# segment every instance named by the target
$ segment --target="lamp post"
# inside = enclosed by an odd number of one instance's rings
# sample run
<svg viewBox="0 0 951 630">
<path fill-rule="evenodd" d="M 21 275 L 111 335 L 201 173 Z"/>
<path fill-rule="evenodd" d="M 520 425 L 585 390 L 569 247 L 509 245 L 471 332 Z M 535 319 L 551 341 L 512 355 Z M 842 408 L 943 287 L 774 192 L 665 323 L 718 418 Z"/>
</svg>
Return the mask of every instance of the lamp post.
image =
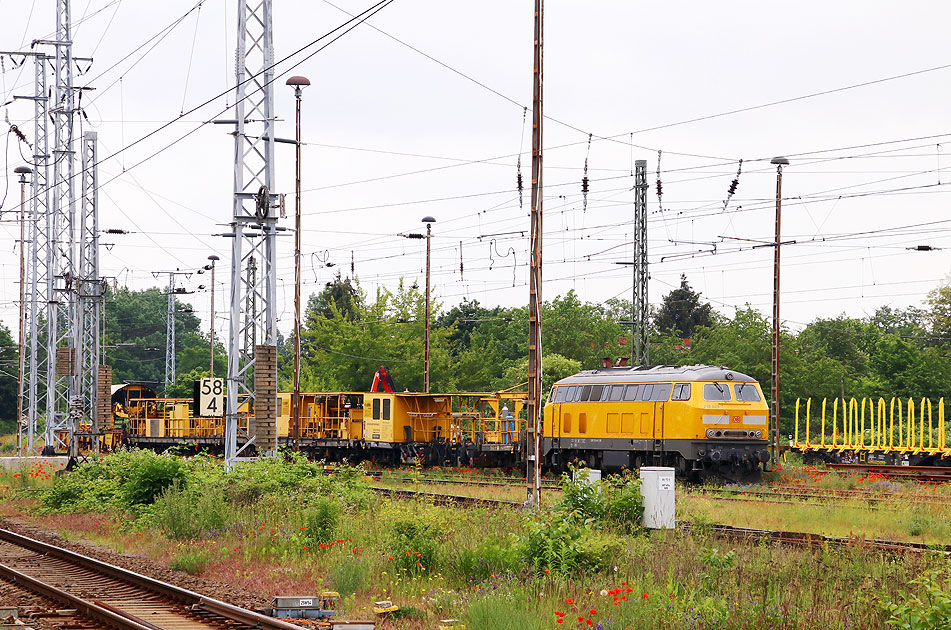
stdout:
<svg viewBox="0 0 951 630">
<path fill-rule="evenodd" d="M 778 461 L 779 451 L 779 395 L 780 391 L 779 376 L 780 311 L 780 269 L 781 223 L 782 175 L 783 166 L 790 164 L 786 157 L 774 157 L 770 163 L 777 166 L 774 252 L 774 278 L 772 324 L 772 347 L 771 384 L 773 436 L 772 443 L 773 451 L 772 460 L 774 467 Z"/>
<path fill-rule="evenodd" d="M 430 389 L 430 276 L 431 254 L 431 224 L 437 221 L 431 216 L 428 215 L 421 220 L 427 225 L 426 240 L 426 276 L 425 299 L 424 367 L 424 393 L 429 393 Z"/>
<path fill-rule="evenodd" d="M 210 291 L 210 378 L 214 378 L 214 348 L 215 326 L 214 317 L 215 319 L 215 306 L 214 302 L 215 292 L 215 263 L 220 258 L 216 255 L 210 255 L 207 259 L 211 262 L 204 267 L 210 270 L 211 274 Z"/>
<path fill-rule="evenodd" d="M 26 244 L 25 233 L 25 212 L 27 176 L 33 171 L 27 166 L 19 166 L 14 169 L 14 173 L 20 176 L 19 182 L 21 189 L 20 220 L 20 276 L 19 309 L 18 369 L 17 429 L 17 456 L 22 455 L 22 436 L 23 376 L 25 367 L 24 346 L 25 337 L 24 333 L 25 291 L 25 257 L 24 248 Z"/>
<path fill-rule="evenodd" d="M 294 447 L 298 448 L 300 435 L 300 372 L 301 344 L 300 340 L 301 330 L 301 100 L 303 88 L 311 84 L 307 78 L 302 76 L 292 76 L 286 81 L 286 85 L 293 86 L 296 105 L 295 159 L 296 163 L 295 176 L 295 310 L 294 337 L 294 367 L 291 426 L 291 436 Z"/>
</svg>

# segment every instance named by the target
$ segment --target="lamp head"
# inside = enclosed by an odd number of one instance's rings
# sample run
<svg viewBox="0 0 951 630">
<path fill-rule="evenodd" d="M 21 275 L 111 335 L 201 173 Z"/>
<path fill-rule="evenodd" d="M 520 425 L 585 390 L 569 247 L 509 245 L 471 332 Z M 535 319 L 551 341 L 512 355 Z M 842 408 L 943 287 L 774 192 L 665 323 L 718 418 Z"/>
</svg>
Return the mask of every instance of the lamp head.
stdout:
<svg viewBox="0 0 951 630">
<path fill-rule="evenodd" d="M 436 219 L 431 216 L 428 215 L 422 219 L 422 222 L 428 224 L 435 223 Z"/>
<path fill-rule="evenodd" d="M 219 258 L 218 256 L 213 254 L 213 255 L 208 256 L 208 260 L 214 261 L 212 263 L 213 265 L 215 260 L 216 261 L 220 259 Z"/>
<path fill-rule="evenodd" d="M 28 175 L 32 173 L 32 171 L 29 167 L 25 166 L 19 166 L 14 168 L 14 173 L 20 175 Z"/>
<path fill-rule="evenodd" d="M 310 81 L 305 77 L 296 75 L 287 79 L 285 83 L 287 85 L 297 87 L 305 87 L 311 85 Z"/>
<path fill-rule="evenodd" d="M 785 165 L 789 165 L 789 161 L 787 158 L 779 156 L 781 157 L 776 157 L 772 158 L 770 163 L 774 165 L 784 166 Z"/>
</svg>

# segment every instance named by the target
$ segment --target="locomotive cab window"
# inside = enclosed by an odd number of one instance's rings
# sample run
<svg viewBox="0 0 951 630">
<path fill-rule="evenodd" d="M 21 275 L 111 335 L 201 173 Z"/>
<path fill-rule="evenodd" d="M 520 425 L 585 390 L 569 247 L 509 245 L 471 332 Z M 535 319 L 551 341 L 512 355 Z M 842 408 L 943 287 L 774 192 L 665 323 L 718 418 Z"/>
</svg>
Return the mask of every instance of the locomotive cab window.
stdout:
<svg viewBox="0 0 951 630">
<path fill-rule="evenodd" d="M 655 383 L 653 386 L 649 401 L 660 402 L 667 401 L 670 396 L 672 385 L 672 383 Z"/>
<path fill-rule="evenodd" d="M 758 402 L 762 400 L 755 384 L 751 383 L 735 383 L 734 388 L 737 401 L 754 402 Z"/>
<path fill-rule="evenodd" d="M 565 393 L 562 398 L 563 402 L 574 402 L 576 393 L 579 388 L 576 386 L 568 386 Z"/>
<path fill-rule="evenodd" d="M 673 392 L 671 396 L 671 401 L 685 401 L 690 399 L 691 395 L 691 383 L 683 383 L 673 385 Z"/>
<path fill-rule="evenodd" d="M 391 401 L 388 397 L 383 400 L 383 420 L 389 420 L 390 418 Z"/>
<path fill-rule="evenodd" d="M 372 416 L 374 420 L 380 420 L 380 399 L 374 397 L 372 405 Z"/>
<path fill-rule="evenodd" d="M 728 401 L 732 400 L 729 387 L 716 383 L 705 383 L 703 390 L 703 397 L 705 401 Z"/>
<path fill-rule="evenodd" d="M 602 385 L 592 385 L 589 395 L 585 400 L 592 401 L 600 401 L 603 392 L 604 386 Z"/>
<path fill-rule="evenodd" d="M 638 396 L 639 390 L 641 386 L 637 384 L 630 385 L 626 385 L 623 399 L 625 401 L 632 402 L 638 400 Z"/>
</svg>

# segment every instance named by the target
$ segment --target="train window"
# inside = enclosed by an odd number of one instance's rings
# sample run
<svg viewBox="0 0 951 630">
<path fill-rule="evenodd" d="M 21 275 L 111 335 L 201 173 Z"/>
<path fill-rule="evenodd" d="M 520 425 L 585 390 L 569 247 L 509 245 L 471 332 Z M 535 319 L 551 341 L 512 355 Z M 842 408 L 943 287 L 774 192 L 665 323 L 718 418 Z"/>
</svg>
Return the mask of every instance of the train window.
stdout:
<svg viewBox="0 0 951 630">
<path fill-rule="evenodd" d="M 374 420 L 380 420 L 380 399 L 374 398 L 372 402 L 373 405 L 372 416 Z"/>
<path fill-rule="evenodd" d="M 641 385 L 634 384 L 632 385 L 627 385 L 625 389 L 624 400 L 627 401 L 636 401 L 638 398 L 638 393 Z"/>
<path fill-rule="evenodd" d="M 566 392 L 563 397 L 564 402 L 574 402 L 576 393 L 579 388 L 576 386 L 570 386 L 566 388 Z"/>
<path fill-rule="evenodd" d="M 760 395 L 754 383 L 735 383 L 734 388 L 737 402 L 738 401 L 759 402 L 761 399 Z"/>
<path fill-rule="evenodd" d="M 641 386 L 640 392 L 638 398 L 639 401 L 650 401 L 654 385 L 649 383 Z"/>
<path fill-rule="evenodd" d="M 683 383 L 673 385 L 673 392 L 671 398 L 672 401 L 685 401 L 690 399 L 691 395 L 691 383 Z"/>
<path fill-rule="evenodd" d="M 592 386 L 591 385 L 581 386 L 581 394 L 576 399 L 581 402 L 589 400 L 590 391 Z"/>
<path fill-rule="evenodd" d="M 603 392 L 604 386 L 602 385 L 593 385 L 586 400 L 591 401 L 600 401 Z"/>
<path fill-rule="evenodd" d="M 732 399 L 729 388 L 717 383 L 705 383 L 703 390 L 703 397 L 705 401 L 728 401 Z"/>
<path fill-rule="evenodd" d="M 621 400 L 623 396 L 624 385 L 615 385 L 611 387 L 609 401 L 616 402 Z"/>
<path fill-rule="evenodd" d="M 391 400 L 387 398 L 383 400 L 383 409 L 382 420 L 390 420 L 390 416 Z"/>
<path fill-rule="evenodd" d="M 672 383 L 656 383 L 653 387 L 651 395 L 649 400 L 659 402 L 668 400 L 670 396 L 672 385 Z"/>
<path fill-rule="evenodd" d="M 549 402 L 563 402 L 567 387 L 553 387 L 552 393 L 549 397 Z"/>
</svg>

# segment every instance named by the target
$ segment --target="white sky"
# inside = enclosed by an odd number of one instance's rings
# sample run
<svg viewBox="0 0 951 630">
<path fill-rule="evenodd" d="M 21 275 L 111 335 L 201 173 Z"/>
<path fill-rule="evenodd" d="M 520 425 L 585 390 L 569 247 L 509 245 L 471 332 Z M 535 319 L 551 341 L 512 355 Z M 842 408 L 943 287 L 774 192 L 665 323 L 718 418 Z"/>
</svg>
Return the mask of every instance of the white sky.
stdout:
<svg viewBox="0 0 951 630">
<path fill-rule="evenodd" d="M 632 159 L 648 160 L 651 302 L 657 304 L 683 274 L 725 315 L 747 302 L 768 314 L 772 295 L 772 250 L 738 239 L 773 240 L 775 172 L 768 158 L 785 154 L 783 236 L 800 243 L 783 248 L 783 319 L 794 329 L 819 316 L 871 314 L 879 305 L 918 305 L 947 273 L 951 259 L 951 123 L 948 105 L 951 68 L 688 124 L 666 125 L 950 64 L 947 42 L 951 3 L 931 2 L 659 2 L 549 0 L 546 4 L 545 71 L 545 300 L 575 289 L 582 299 L 597 302 L 631 293 L 631 269 L 614 263 L 632 258 Z M 293 71 L 313 81 L 304 94 L 304 295 L 319 289 L 338 270 L 349 276 L 352 253 L 360 283 L 371 296 L 376 287 L 423 281 L 424 242 L 396 235 L 424 229 L 419 219 L 433 214 L 433 293 L 446 307 L 468 296 L 487 306 L 527 304 L 531 112 L 524 127 L 522 105 L 531 106 L 533 2 L 529 0 L 448 1 L 396 0 L 369 23 L 517 102 L 518 106 L 363 24 Z M 200 268 L 212 252 L 218 256 L 217 334 L 228 334 L 225 301 L 231 241 L 215 236 L 231 218 L 233 148 L 230 127 L 207 125 L 166 151 L 127 170 L 207 119 L 226 116 L 224 97 L 100 166 L 101 189 L 100 225 L 135 233 L 102 237 L 101 272 L 134 289 L 168 285 L 152 271 Z M 83 130 L 98 130 L 101 156 L 107 156 L 232 85 L 236 22 L 234 0 L 207 0 L 153 47 L 129 54 L 198 1 L 74 0 L 74 56 L 95 56 L 93 69 L 75 84 L 97 88 L 83 97 Z M 275 52 L 278 60 L 348 19 L 324 0 L 274 3 Z M 16 332 L 18 279 L 15 166 L 23 164 L 12 137 L 5 164 L 11 175 L 0 231 L 0 318 Z M 20 49 L 52 33 L 54 0 L 0 1 L 0 50 Z M 290 237 L 281 241 L 278 314 L 285 334 L 293 325 L 293 246 Z M 32 72 L 12 69 L 7 57 L 0 79 L 1 101 L 32 92 Z M 287 227 L 292 227 L 293 145 L 278 144 L 277 191 L 289 194 Z M 275 91 L 279 136 L 293 138 L 293 95 L 281 80 Z M 19 100 L 3 109 L 32 141 L 32 104 Z M 737 193 L 724 212 L 724 199 L 740 158 L 745 159 Z M 526 189 L 522 208 L 515 187 L 517 154 L 521 148 Z M 586 153 L 592 183 L 584 210 L 580 184 Z M 207 323 L 208 292 L 187 296 Z M 373 0 L 333 0 L 354 14 L 370 6 Z M 660 149 L 663 212 L 653 188 Z M 904 249 L 920 243 L 950 249 L 922 254 Z M 179 284 L 193 290 L 209 278 L 195 276 Z M 587 132 L 596 135 L 587 154 Z"/>
</svg>

